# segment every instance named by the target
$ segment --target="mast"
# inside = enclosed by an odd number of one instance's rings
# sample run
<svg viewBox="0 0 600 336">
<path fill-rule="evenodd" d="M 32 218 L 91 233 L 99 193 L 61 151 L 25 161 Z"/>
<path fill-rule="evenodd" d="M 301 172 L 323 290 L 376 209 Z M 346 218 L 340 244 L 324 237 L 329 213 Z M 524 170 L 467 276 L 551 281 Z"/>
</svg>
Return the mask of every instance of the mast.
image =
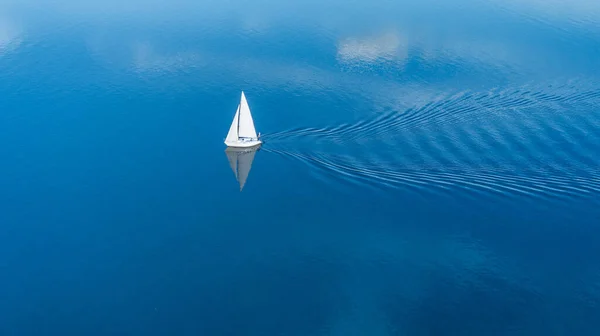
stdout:
<svg viewBox="0 0 600 336">
<path fill-rule="evenodd" d="M 240 98 L 239 108 L 240 114 L 238 118 L 238 124 L 237 128 L 238 140 L 240 137 L 239 129 L 240 127 L 241 112 L 242 102 L 242 98 Z M 244 94 L 242 89 L 241 96 L 243 97 Z"/>
<path fill-rule="evenodd" d="M 238 116 L 237 125 L 237 135 L 238 141 L 240 137 L 239 134 L 240 122 L 241 112 Z M 238 107 L 238 111 L 241 111 L 241 104 L 239 104 Z"/>
</svg>

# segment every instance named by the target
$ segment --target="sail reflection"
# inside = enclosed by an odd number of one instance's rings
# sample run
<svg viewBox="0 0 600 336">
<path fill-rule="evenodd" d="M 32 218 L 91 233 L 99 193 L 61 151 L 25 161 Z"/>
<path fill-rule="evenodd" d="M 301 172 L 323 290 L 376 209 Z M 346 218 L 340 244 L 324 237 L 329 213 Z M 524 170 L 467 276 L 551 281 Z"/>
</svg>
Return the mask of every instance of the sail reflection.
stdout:
<svg viewBox="0 0 600 336">
<path fill-rule="evenodd" d="M 229 147 L 225 150 L 230 166 L 233 171 L 240 186 L 240 190 L 241 192 L 246 182 L 256 153 L 260 149 L 260 145 L 256 147 L 246 148 L 241 148 Z"/>
</svg>

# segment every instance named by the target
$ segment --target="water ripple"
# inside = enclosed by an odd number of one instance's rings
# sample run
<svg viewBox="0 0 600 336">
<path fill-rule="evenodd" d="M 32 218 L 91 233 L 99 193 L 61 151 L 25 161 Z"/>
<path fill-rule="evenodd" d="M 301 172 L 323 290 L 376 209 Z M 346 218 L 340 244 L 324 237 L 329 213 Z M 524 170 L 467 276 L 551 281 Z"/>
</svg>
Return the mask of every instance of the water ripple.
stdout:
<svg viewBox="0 0 600 336">
<path fill-rule="evenodd" d="M 533 200 L 560 201 L 576 198 L 595 200 L 600 193 L 600 158 L 596 154 L 600 149 L 600 109 L 589 110 L 588 106 L 600 107 L 600 89 L 582 89 L 581 82 L 569 82 L 565 84 L 490 90 L 486 92 L 461 92 L 443 95 L 421 106 L 414 106 L 402 111 L 386 108 L 380 113 L 356 122 L 330 127 L 299 128 L 265 135 L 267 151 L 298 160 L 307 165 L 319 179 L 333 178 L 370 187 L 403 188 L 421 193 L 447 193 L 458 188 L 467 191 L 472 197 L 517 195 Z M 302 149 L 302 143 L 310 143 L 309 150 Z"/>
<path fill-rule="evenodd" d="M 311 128 L 298 128 L 265 135 L 271 140 L 288 139 L 295 137 L 315 136 L 322 137 L 354 139 L 388 133 L 394 130 L 403 130 L 415 128 L 434 123 L 461 122 L 470 119 L 481 119 L 490 114 L 496 115 L 529 108 L 544 109 L 545 114 L 573 104 L 580 106 L 587 105 L 596 106 L 600 105 L 600 89 L 595 88 L 586 90 L 582 92 L 579 86 L 567 83 L 559 86 L 552 86 L 540 88 L 522 88 L 499 90 L 495 89 L 488 92 L 475 92 L 467 91 L 442 95 L 421 106 L 416 106 L 400 111 L 392 107 L 388 107 L 373 117 L 361 120 L 353 124 L 343 124 L 333 127 Z"/>
<path fill-rule="evenodd" d="M 342 180 L 347 183 L 353 183 L 369 187 L 377 187 L 400 188 L 425 193 L 444 194 L 450 198 L 457 189 L 470 193 L 472 197 L 508 198 L 515 195 L 521 196 L 534 202 L 545 201 L 551 202 L 578 199 L 587 199 L 599 203 L 597 198 L 600 193 L 600 174 L 581 177 L 550 175 L 542 172 L 520 175 L 505 171 L 461 171 L 451 170 L 445 171 L 405 169 L 398 169 L 394 170 L 363 165 L 349 158 L 333 157 L 313 153 L 309 154 L 297 153 L 271 149 L 266 149 L 266 151 L 299 160 L 310 167 L 312 171 Z M 321 176 L 322 181 L 328 179 Z"/>
</svg>

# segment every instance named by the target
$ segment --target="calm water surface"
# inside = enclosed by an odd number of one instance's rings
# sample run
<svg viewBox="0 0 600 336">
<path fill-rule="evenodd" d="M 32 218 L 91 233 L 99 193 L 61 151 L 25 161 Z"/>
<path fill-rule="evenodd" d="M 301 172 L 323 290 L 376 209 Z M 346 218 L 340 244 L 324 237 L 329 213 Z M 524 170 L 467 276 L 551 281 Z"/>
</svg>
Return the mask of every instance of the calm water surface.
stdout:
<svg viewBox="0 0 600 336">
<path fill-rule="evenodd" d="M 326 1 L 147 1 L 3 0 L 0 7 L 0 335 L 599 335 L 600 323 L 600 3 L 590 0 Z M 265 143 L 254 156 L 242 191 L 230 167 L 223 142 L 243 89 Z"/>
</svg>

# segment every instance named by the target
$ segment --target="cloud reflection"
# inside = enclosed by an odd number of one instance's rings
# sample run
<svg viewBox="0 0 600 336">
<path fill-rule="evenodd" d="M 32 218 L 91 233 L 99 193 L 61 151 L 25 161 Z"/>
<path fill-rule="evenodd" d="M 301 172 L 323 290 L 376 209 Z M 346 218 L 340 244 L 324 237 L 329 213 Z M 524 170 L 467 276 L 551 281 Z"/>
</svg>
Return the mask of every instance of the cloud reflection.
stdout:
<svg viewBox="0 0 600 336">
<path fill-rule="evenodd" d="M 196 52 L 178 52 L 171 54 L 165 54 L 157 52 L 151 44 L 143 42 L 137 42 L 132 45 L 132 63 L 135 70 L 139 72 L 156 72 L 173 71 L 179 69 L 188 69 L 198 65 L 202 62 L 202 58 L 200 54 Z"/>
<path fill-rule="evenodd" d="M 337 53 L 339 60 L 349 62 L 362 62 L 373 63 L 383 61 L 393 61 L 391 60 L 402 61 L 408 57 L 407 46 L 407 39 L 403 36 L 395 32 L 388 32 L 377 36 L 358 38 L 348 38 L 342 39 L 338 45 Z"/>
<path fill-rule="evenodd" d="M 12 22 L 4 18 L 0 17 L 0 56 L 1 56 L 16 48 L 21 42 L 21 29 Z"/>
</svg>

